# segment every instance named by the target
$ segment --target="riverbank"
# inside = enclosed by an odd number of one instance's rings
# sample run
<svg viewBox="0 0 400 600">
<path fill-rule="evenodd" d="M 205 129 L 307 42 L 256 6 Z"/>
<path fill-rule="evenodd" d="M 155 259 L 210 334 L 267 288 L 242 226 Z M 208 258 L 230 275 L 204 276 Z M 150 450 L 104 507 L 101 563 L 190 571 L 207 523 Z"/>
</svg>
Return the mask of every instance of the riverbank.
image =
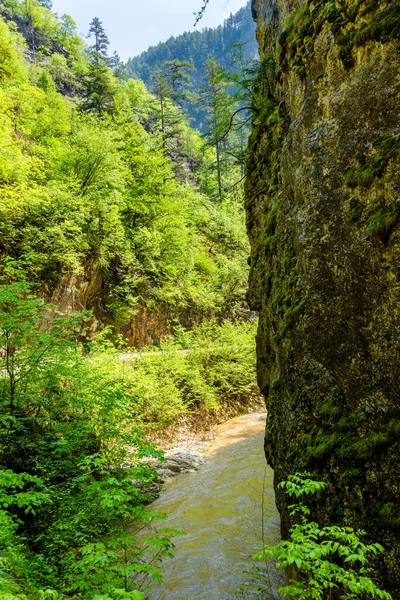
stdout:
<svg viewBox="0 0 400 600">
<path fill-rule="evenodd" d="M 264 398 L 260 395 L 255 394 L 239 398 L 223 406 L 217 411 L 209 411 L 202 408 L 194 413 L 180 417 L 177 421 L 162 429 L 156 431 L 148 437 L 160 449 L 164 451 L 164 461 L 154 461 L 154 466 L 158 472 L 158 476 L 151 486 L 151 495 L 154 499 L 158 497 L 164 483 L 180 474 L 198 470 L 205 460 L 211 448 L 218 440 L 220 428 L 230 420 L 244 415 L 259 414 L 264 414 L 265 410 Z"/>
</svg>

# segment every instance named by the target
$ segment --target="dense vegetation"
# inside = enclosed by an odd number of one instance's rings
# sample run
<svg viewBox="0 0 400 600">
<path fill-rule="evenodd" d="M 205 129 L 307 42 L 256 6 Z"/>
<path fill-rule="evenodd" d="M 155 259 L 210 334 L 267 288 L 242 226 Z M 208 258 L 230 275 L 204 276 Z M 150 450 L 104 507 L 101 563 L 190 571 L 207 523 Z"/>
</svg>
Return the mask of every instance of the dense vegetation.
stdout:
<svg viewBox="0 0 400 600">
<path fill-rule="evenodd" d="M 242 310 L 246 282 L 248 245 L 244 229 L 241 184 L 244 157 L 228 151 L 241 123 L 227 127 L 231 103 L 224 71 L 216 62 L 210 69 L 209 84 L 214 94 L 205 104 L 205 117 L 213 123 L 206 140 L 190 127 L 176 86 L 162 73 L 152 95 L 141 81 L 129 80 L 117 56 L 109 57 L 107 35 L 96 17 L 91 23 L 89 47 L 78 37 L 73 19 L 65 15 L 58 20 L 44 1 L 5 0 L 0 7 L 0 528 L 0 599 L 18 600 L 66 597 L 103 600 L 142 599 L 150 580 L 160 578 L 159 562 L 171 554 L 175 532 L 162 531 L 139 544 L 130 530 L 134 519 L 150 520 L 159 518 L 144 508 L 149 499 L 148 489 L 156 473 L 143 458 L 161 454 L 146 441 L 146 434 L 196 409 L 216 411 L 224 404 L 255 393 L 254 323 L 224 320 Z M 185 314 L 190 325 L 203 322 L 195 331 L 185 331 L 176 320 L 175 335 L 122 362 L 120 352 L 125 351 L 124 326 L 142 310 Z"/>
<path fill-rule="evenodd" d="M 90 313 L 64 315 L 34 295 L 35 289 L 27 279 L 25 265 L 8 259 L 4 268 L 0 288 L 0 326 L 2 345 L 0 364 L 0 530 L 1 534 L 0 577 L 0 597 L 6 600 L 67 597 L 93 599 L 142 598 L 137 589 L 145 590 L 149 579 L 159 579 L 159 562 L 171 553 L 173 532 L 162 531 L 139 544 L 131 532 L 133 519 L 152 520 L 160 517 L 143 508 L 149 497 L 147 491 L 156 473 L 142 458 L 161 455 L 145 441 L 145 433 L 201 406 L 216 410 L 225 402 L 240 395 L 254 392 L 254 327 L 247 323 L 204 326 L 196 332 L 180 331 L 176 342 L 167 339 L 160 349 L 146 352 L 141 357 L 133 356 L 134 363 L 123 363 L 113 347 L 100 336 L 88 357 L 78 340 L 84 336 Z M 186 353 L 178 351 L 189 344 L 192 350 Z"/>
<path fill-rule="evenodd" d="M 244 229 L 240 189 L 232 186 L 240 177 L 240 168 L 229 162 L 224 163 L 224 186 L 232 190 L 219 201 L 214 151 L 188 126 L 183 110 L 166 98 L 166 109 L 173 118 L 167 141 L 162 128 L 158 101 L 140 82 L 119 80 L 112 72 L 106 52 L 93 46 L 85 50 L 71 19 L 64 16 L 59 20 L 46 9 L 36 4 L 29 5 L 8 1 L 3 11 L 12 21 L 0 21 L 1 57 L 0 85 L 2 158 L 0 176 L 0 254 L 17 258 L 27 253 L 31 255 L 31 272 L 49 297 L 60 286 L 73 281 L 77 305 L 96 307 L 97 315 L 116 321 L 125 317 L 137 305 L 153 306 L 162 302 L 171 307 L 189 307 L 195 313 L 216 314 L 242 302 L 247 273 L 248 245 Z M 91 290 L 98 300 L 86 303 L 86 293 Z M 26 33 L 28 49 L 22 36 L 15 31 L 15 24 Z"/>
</svg>

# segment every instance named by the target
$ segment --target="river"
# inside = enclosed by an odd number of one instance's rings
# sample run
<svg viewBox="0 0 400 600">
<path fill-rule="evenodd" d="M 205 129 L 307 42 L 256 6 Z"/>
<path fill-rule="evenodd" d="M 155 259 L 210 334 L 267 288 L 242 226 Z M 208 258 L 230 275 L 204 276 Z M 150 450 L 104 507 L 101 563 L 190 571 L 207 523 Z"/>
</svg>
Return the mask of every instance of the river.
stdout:
<svg viewBox="0 0 400 600">
<path fill-rule="evenodd" d="M 175 539 L 176 545 L 173 559 L 164 561 L 162 566 L 163 582 L 154 586 L 149 596 L 150 600 L 226 600 L 234 598 L 237 591 L 252 563 L 251 558 L 261 545 L 263 537 L 266 544 L 275 544 L 279 538 L 279 516 L 274 502 L 273 471 L 266 465 L 263 450 L 263 442 L 266 414 L 247 414 L 233 419 L 218 427 L 217 435 L 208 452 L 206 461 L 197 472 L 183 474 L 167 483 L 160 497 L 152 504 L 151 508 L 169 515 L 163 526 L 185 531 L 186 535 Z"/>
</svg>

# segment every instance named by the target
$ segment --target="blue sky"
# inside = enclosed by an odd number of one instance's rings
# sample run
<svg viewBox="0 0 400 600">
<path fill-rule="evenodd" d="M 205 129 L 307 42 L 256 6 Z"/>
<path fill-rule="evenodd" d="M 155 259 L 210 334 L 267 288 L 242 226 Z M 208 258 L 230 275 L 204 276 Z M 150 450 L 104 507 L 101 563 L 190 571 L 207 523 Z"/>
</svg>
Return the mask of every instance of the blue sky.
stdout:
<svg viewBox="0 0 400 600">
<path fill-rule="evenodd" d="M 178 35 L 193 28 L 194 19 L 193 12 L 199 11 L 203 0 L 53 0 L 53 10 L 60 15 L 67 13 L 76 21 L 80 33 L 85 34 L 89 28 L 89 24 L 93 16 L 99 17 L 103 24 L 110 41 L 110 52 L 116 50 L 124 60 L 138 54 L 149 46 L 168 39 L 172 35 Z M 205 16 L 197 28 L 218 26 L 230 12 L 235 12 L 246 4 L 246 0 L 210 0 Z"/>
</svg>

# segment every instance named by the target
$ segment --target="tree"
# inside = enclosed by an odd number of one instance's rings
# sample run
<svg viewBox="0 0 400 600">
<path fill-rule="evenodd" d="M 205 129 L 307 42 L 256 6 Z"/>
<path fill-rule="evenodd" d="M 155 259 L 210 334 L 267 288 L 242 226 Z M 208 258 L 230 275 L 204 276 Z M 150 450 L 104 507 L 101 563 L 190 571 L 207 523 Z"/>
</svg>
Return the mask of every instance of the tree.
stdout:
<svg viewBox="0 0 400 600">
<path fill-rule="evenodd" d="M 201 109 L 205 118 L 206 124 L 206 134 L 209 144 L 215 148 L 218 185 L 218 194 L 221 199 L 223 195 L 222 178 L 222 171 L 224 147 L 222 136 L 226 131 L 229 124 L 235 101 L 228 90 L 230 83 L 224 68 L 220 66 L 214 57 L 210 57 L 207 61 L 206 66 L 206 74 L 203 86 L 200 91 L 200 97 Z M 224 141 L 226 146 L 226 135 Z"/>
<path fill-rule="evenodd" d="M 166 78 L 170 89 L 170 96 L 172 101 L 182 106 L 186 102 L 191 98 L 188 89 L 191 85 L 191 77 L 189 73 L 195 70 L 192 61 L 173 59 L 175 60 L 165 61 L 162 66 L 162 71 L 166 74 Z"/>
<path fill-rule="evenodd" d="M 66 14 L 63 14 L 60 20 L 60 29 L 62 33 L 63 34 L 67 37 L 74 37 L 78 35 L 78 32 L 77 27 L 75 22 L 70 15 Z"/>
<path fill-rule="evenodd" d="M 94 37 L 94 43 L 91 47 L 92 51 L 96 54 L 107 58 L 107 52 L 109 44 L 109 40 L 105 33 L 102 23 L 97 17 L 94 17 L 91 22 L 87 36 L 88 39 Z"/>
<path fill-rule="evenodd" d="M 127 77 L 126 68 L 120 57 L 116 51 L 115 50 L 112 56 L 109 60 L 109 65 L 114 74 L 117 79 L 125 79 L 126 81 Z"/>
<path fill-rule="evenodd" d="M 87 38 L 94 37 L 94 43 L 91 47 L 89 70 L 85 84 L 85 98 L 83 106 L 87 110 L 95 112 L 100 116 L 105 112 L 109 112 L 113 110 L 114 106 L 114 98 L 118 87 L 112 72 L 109 67 L 110 61 L 107 55 L 107 51 L 109 42 L 101 22 L 96 16 L 91 23 Z"/>
<path fill-rule="evenodd" d="M 115 106 L 115 95 L 117 91 L 117 83 L 111 70 L 106 66 L 100 63 L 95 62 L 90 64 L 85 86 L 85 98 L 82 106 L 87 110 L 94 112 L 100 117 L 106 112 L 112 112 Z"/>
<path fill-rule="evenodd" d="M 173 102 L 173 97 L 179 95 L 182 99 L 182 94 L 179 88 L 178 82 L 176 82 L 176 89 L 175 93 L 171 85 L 167 73 L 161 70 L 156 70 L 153 77 L 153 93 L 157 101 L 154 112 L 157 119 L 160 123 L 162 142 L 163 148 L 170 151 L 179 144 L 178 137 L 183 118 L 182 112 Z"/>
<path fill-rule="evenodd" d="M 153 92 L 158 101 L 159 105 L 159 110 L 158 110 L 163 142 L 163 147 L 166 147 L 167 127 L 167 101 L 171 95 L 171 89 L 168 83 L 166 75 L 160 70 L 156 70 L 153 77 Z"/>
</svg>

